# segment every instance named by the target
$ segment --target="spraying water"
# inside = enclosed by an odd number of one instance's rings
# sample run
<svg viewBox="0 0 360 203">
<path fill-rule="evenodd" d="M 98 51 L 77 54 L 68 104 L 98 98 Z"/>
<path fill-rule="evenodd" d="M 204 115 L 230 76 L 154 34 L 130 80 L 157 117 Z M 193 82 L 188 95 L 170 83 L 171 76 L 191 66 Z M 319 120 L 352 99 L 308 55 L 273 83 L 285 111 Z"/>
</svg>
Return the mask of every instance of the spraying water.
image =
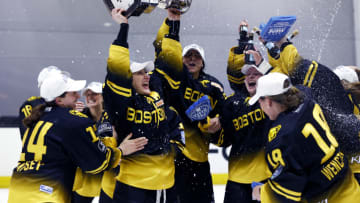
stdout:
<svg viewBox="0 0 360 203">
<path fill-rule="evenodd" d="M 334 12 L 330 13 L 330 21 L 326 24 L 329 26 L 325 33 L 325 34 L 322 38 L 320 45 L 319 53 L 317 59 L 317 61 L 320 61 L 321 59 L 322 54 L 325 44 L 326 41 L 332 29 L 334 22 L 335 19 L 340 8 L 341 8 L 342 0 L 340 0 L 333 6 L 335 7 L 331 10 Z"/>
</svg>

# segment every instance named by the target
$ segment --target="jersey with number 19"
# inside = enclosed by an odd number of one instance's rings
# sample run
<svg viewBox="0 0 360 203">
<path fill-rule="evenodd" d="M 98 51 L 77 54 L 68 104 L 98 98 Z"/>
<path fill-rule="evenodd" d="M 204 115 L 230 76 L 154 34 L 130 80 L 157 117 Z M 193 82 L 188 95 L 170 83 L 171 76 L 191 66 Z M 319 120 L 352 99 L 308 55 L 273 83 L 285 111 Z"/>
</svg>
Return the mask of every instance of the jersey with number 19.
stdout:
<svg viewBox="0 0 360 203">
<path fill-rule="evenodd" d="M 86 115 L 71 109 L 59 107 L 47 107 L 37 123 L 32 127 L 26 129 L 22 141 L 22 149 L 18 166 L 14 169 L 9 190 L 9 202 L 70 202 L 70 197 L 74 179 L 76 166 L 79 166 L 84 172 L 95 174 L 107 169 L 115 167 L 119 162 L 121 154 L 119 150 L 106 147 L 103 144 L 95 134 L 94 128 L 94 124 Z"/>
<path fill-rule="evenodd" d="M 340 149 L 338 142 L 332 134 L 329 128 L 322 111 L 319 105 L 308 99 L 304 99 L 306 100 L 294 110 L 289 110 L 281 113 L 272 124 L 267 137 L 268 142 L 266 148 L 266 157 L 269 167 L 272 172 L 272 176 L 261 190 L 261 198 L 262 202 L 296 202 L 304 200 L 311 202 L 320 202 L 324 201 L 333 202 L 359 202 L 360 196 L 359 197 L 360 189 L 353 176 L 348 168 L 348 161 Z"/>
</svg>

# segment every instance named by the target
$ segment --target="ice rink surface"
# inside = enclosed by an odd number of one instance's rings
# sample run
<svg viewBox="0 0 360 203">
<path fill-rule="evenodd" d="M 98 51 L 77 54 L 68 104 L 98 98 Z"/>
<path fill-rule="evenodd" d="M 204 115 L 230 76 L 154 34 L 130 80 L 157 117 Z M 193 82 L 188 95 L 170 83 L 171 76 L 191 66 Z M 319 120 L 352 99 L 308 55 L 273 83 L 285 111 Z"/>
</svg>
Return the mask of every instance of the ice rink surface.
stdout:
<svg viewBox="0 0 360 203">
<path fill-rule="evenodd" d="M 214 187 L 215 203 L 219 203 L 223 202 L 224 195 L 225 189 L 225 185 L 215 185 Z M 0 203 L 6 203 L 8 199 L 8 189 L 0 189 Z M 92 202 L 96 203 L 97 201 L 97 199 L 93 199 L 95 200 Z"/>
</svg>

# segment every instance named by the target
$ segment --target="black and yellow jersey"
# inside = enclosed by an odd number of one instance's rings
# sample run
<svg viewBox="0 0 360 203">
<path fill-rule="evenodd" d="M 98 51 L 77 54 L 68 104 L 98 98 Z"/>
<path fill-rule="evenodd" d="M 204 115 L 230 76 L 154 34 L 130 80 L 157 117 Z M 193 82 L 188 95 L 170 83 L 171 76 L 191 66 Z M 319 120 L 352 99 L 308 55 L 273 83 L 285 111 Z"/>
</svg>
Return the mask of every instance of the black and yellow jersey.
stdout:
<svg viewBox="0 0 360 203">
<path fill-rule="evenodd" d="M 38 105 L 46 103 L 44 102 L 46 101 L 42 98 L 38 96 L 31 96 L 23 103 L 19 109 L 19 126 L 21 138 L 21 140 L 26 130 L 26 128 L 23 124 L 23 122 L 22 122 L 24 118 L 29 116 L 31 113 L 33 108 L 37 106 Z"/>
<path fill-rule="evenodd" d="M 359 153 L 355 153 L 351 155 L 348 156 L 349 161 L 349 165 L 353 173 L 360 173 L 360 151 Z M 354 96 L 353 96 L 351 92 L 347 92 L 347 94 L 349 98 L 353 105 L 353 114 L 359 116 L 360 114 L 360 108 L 357 101 L 356 101 Z"/>
<path fill-rule="evenodd" d="M 358 137 L 360 130 L 360 120 L 354 116 L 354 106 L 343 87 L 339 78 L 327 67 L 315 61 L 310 61 L 302 58 L 293 44 L 289 43 L 285 43 L 281 49 L 280 58 L 276 60 L 274 59 L 270 60 L 270 61 L 274 67 L 272 71 L 280 72 L 289 75 L 290 78 L 293 85 L 302 85 L 311 89 L 312 97 L 321 107 L 332 132 L 342 146 L 342 152 L 348 155 L 360 152 L 360 140 Z"/>
<path fill-rule="evenodd" d="M 90 174 L 85 172 L 78 167 L 76 170 L 76 172 L 73 189 L 78 195 L 85 197 L 95 197 L 100 195 L 101 187 L 103 182 L 114 182 L 116 175 L 112 171 L 118 171 L 118 167 L 96 174 Z M 103 111 L 99 121 L 96 122 L 96 126 L 95 130 L 96 136 L 100 138 L 100 139 L 106 146 L 117 147 L 117 141 L 113 140 L 108 139 L 106 143 L 103 138 L 106 137 L 112 137 L 112 127 L 108 119 L 107 112 Z M 90 118 L 92 118 L 89 108 L 85 108 L 82 112 Z M 103 179 L 103 174 L 113 174 L 112 176 L 106 175 L 107 178 Z M 111 176 L 112 180 L 108 181 Z M 111 191 L 112 192 L 114 191 L 114 187 Z M 112 141 L 113 143 L 108 144 Z"/>
<path fill-rule="evenodd" d="M 229 158 L 229 174 L 228 179 L 233 182 L 250 184 L 254 181 L 259 182 L 267 179 L 270 175 L 265 158 L 265 150 L 266 138 L 265 136 L 268 119 L 264 112 L 261 109 L 259 104 L 253 105 L 249 105 L 248 102 L 250 98 L 238 92 L 236 92 L 226 99 L 220 119 L 222 129 L 219 134 L 220 134 L 217 145 L 222 146 L 232 145 Z"/>
<path fill-rule="evenodd" d="M 272 174 L 261 193 L 262 202 L 266 200 L 273 202 L 298 202 L 302 200 L 311 200 L 329 190 L 339 182 L 343 180 L 348 170 L 348 161 L 342 152 L 336 139 L 332 134 L 319 105 L 306 98 L 296 109 L 286 111 L 279 114 L 276 120 L 272 123 L 267 136 L 266 157 L 267 162 Z"/>
<path fill-rule="evenodd" d="M 132 138 L 146 137 L 148 142 L 143 149 L 133 154 L 123 158 L 120 167 L 120 172 L 116 180 L 131 186 L 150 190 L 167 189 L 173 186 L 174 182 L 174 173 L 175 169 L 174 162 L 174 154 L 171 146 L 171 142 L 176 142 L 180 144 L 183 128 L 180 118 L 175 110 L 166 104 L 158 92 L 152 91 L 150 95 L 139 95 L 132 87 L 132 74 L 130 71 L 130 62 L 128 46 L 126 41 L 129 24 L 121 24 L 121 28 L 118 37 L 110 47 L 105 85 L 103 89 L 103 93 L 105 108 L 108 113 L 110 121 L 115 127 L 116 132 L 120 138 L 120 143 L 129 133 L 133 133 Z M 146 173 L 143 172 L 146 168 Z"/>
<path fill-rule="evenodd" d="M 288 75 L 294 85 L 300 84 L 308 87 L 312 89 L 313 95 L 316 102 L 324 109 L 332 109 L 330 110 L 337 113 L 348 114 L 353 113 L 353 106 L 344 89 L 339 79 L 334 72 L 327 67 L 315 61 L 304 59 L 300 56 L 295 46 L 292 43 L 288 43 L 282 47 L 279 59 L 275 60 L 269 56 L 271 60 L 269 61 L 274 68 L 271 72 L 280 72 Z"/>
<path fill-rule="evenodd" d="M 156 54 L 155 69 L 151 77 L 151 86 L 158 90 L 159 93 L 166 99 L 165 103 L 168 103 L 178 111 L 183 121 L 185 132 L 186 146 L 184 150 L 182 151 L 185 156 L 194 161 L 199 162 L 206 162 L 208 158 L 209 145 L 211 136 L 203 134 L 198 127 L 198 121 L 191 122 L 185 113 L 188 107 L 189 107 L 200 98 L 206 94 L 210 99 L 213 110 L 209 114 L 210 117 L 215 117 L 221 110 L 225 97 L 223 89 L 223 86 L 216 78 L 201 71 L 200 75 L 198 79 L 193 79 L 187 68 L 182 64 L 182 49 L 178 37 L 174 37 L 169 33 L 170 27 L 168 18 L 163 23 L 158 32 L 157 37 L 154 43 Z"/>
<path fill-rule="evenodd" d="M 77 166 L 87 173 L 96 174 L 108 169 L 115 167 L 119 162 L 121 154 L 120 150 L 104 146 L 95 133 L 94 124 L 87 116 L 77 111 L 68 108 L 54 107 L 47 107 L 40 119 L 32 128 L 27 128 L 22 139 L 22 150 L 18 166 L 14 169 L 9 190 L 9 202 L 69 202 L 75 174 L 75 170 Z"/>
</svg>

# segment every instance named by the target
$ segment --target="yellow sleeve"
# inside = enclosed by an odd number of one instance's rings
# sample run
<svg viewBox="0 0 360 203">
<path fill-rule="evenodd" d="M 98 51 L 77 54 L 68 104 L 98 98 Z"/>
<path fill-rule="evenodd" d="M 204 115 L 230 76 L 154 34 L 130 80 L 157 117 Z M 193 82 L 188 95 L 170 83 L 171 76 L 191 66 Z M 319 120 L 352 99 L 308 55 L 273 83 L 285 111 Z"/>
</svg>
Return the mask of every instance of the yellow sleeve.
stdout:
<svg viewBox="0 0 360 203">
<path fill-rule="evenodd" d="M 130 70 L 130 64 L 129 51 L 127 48 L 120 46 L 115 45 L 111 45 L 110 47 L 108 60 L 107 61 L 108 70 L 112 73 L 128 79 L 132 78 L 132 74 Z"/>
<path fill-rule="evenodd" d="M 159 53 L 159 60 L 161 60 L 166 66 L 167 67 L 171 68 L 173 72 L 179 73 L 183 71 L 182 52 L 182 47 L 180 43 L 180 42 L 170 38 L 164 38 L 162 43 L 160 55 Z"/>
<path fill-rule="evenodd" d="M 155 50 L 159 50 L 161 49 L 162 41 L 165 35 L 170 33 L 169 32 L 170 27 L 166 24 L 166 21 L 167 17 L 163 22 L 160 28 L 159 29 L 155 40 L 154 43 Z"/>
<path fill-rule="evenodd" d="M 268 51 L 268 55 L 269 63 L 271 66 L 272 67 L 278 67 L 279 65 L 280 58 L 276 59 L 272 57 L 271 56 Z"/>
<path fill-rule="evenodd" d="M 228 78 L 229 82 L 231 82 L 239 85 L 244 84 L 245 75 L 243 74 L 242 74 L 241 70 L 243 66 L 245 63 L 245 59 L 244 54 L 235 54 L 234 49 L 237 47 L 232 47 L 229 52 L 228 63 L 227 70 Z"/>
<path fill-rule="evenodd" d="M 280 57 L 278 60 L 277 64 L 272 72 L 279 72 L 289 75 L 293 72 L 299 63 L 302 59 L 294 45 L 290 44 L 291 45 L 286 46 L 282 52 L 280 53 Z"/>
</svg>

